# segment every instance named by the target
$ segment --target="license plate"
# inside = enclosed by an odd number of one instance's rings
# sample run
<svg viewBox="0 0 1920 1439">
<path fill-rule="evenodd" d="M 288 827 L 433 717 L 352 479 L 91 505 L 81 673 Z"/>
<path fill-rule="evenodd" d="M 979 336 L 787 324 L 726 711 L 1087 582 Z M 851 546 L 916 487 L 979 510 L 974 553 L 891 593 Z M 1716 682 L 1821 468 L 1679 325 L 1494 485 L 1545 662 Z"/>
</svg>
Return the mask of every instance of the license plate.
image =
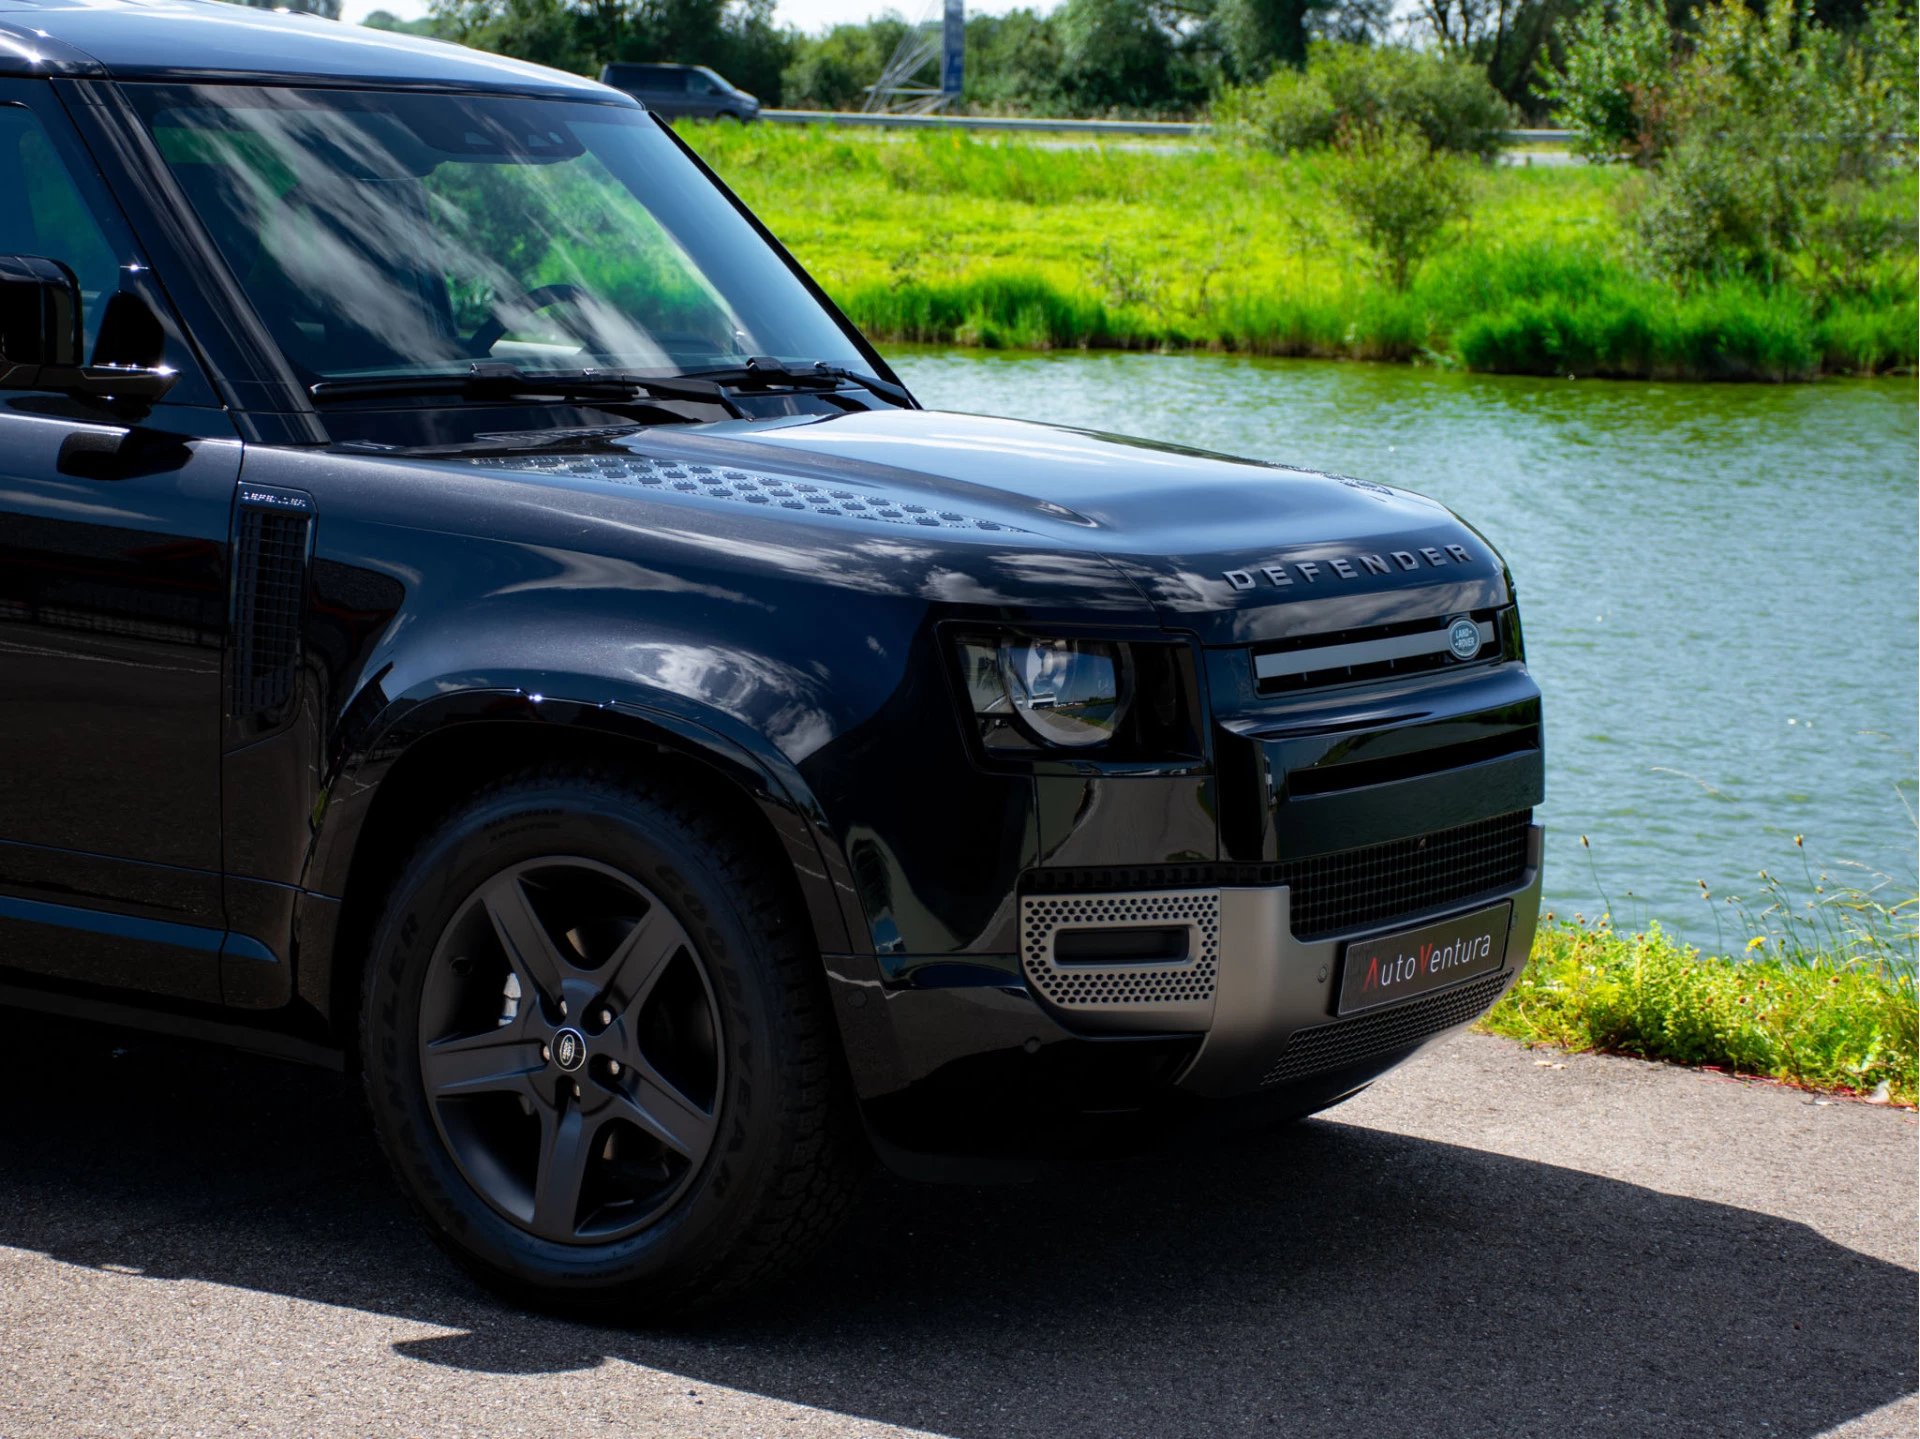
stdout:
<svg viewBox="0 0 1920 1439">
<path fill-rule="evenodd" d="M 1345 1015 L 1442 989 L 1456 982 L 1496 970 L 1503 963 L 1511 916 L 1511 902 L 1503 902 L 1475 913 L 1376 938 L 1352 941 L 1346 946 L 1337 1014 Z"/>
</svg>

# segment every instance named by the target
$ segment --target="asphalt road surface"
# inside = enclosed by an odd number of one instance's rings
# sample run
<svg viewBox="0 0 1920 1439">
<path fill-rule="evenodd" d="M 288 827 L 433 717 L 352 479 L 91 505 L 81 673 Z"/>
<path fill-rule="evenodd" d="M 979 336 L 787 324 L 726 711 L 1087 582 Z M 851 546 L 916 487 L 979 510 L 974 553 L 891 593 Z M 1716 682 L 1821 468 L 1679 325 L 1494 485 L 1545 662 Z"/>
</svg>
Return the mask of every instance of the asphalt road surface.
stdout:
<svg viewBox="0 0 1920 1439">
<path fill-rule="evenodd" d="M 1481 1036 L 1453 1040 L 1327 1118 L 1191 1153 L 1112 1163 L 1022 1187 L 928 1188 L 881 1180 L 824 1261 L 768 1299 L 667 1332 L 626 1332 L 525 1315 L 478 1292 L 415 1233 L 343 1080 L 278 1065 L 12 1015 L 0 1028 L 0 1437 L 79 1436 L 745 1435 L 1200 1436 L 1571 1435 L 1914 1436 L 1916 1342 L 1916 1116 L 1622 1060 L 1549 1057 Z"/>
</svg>

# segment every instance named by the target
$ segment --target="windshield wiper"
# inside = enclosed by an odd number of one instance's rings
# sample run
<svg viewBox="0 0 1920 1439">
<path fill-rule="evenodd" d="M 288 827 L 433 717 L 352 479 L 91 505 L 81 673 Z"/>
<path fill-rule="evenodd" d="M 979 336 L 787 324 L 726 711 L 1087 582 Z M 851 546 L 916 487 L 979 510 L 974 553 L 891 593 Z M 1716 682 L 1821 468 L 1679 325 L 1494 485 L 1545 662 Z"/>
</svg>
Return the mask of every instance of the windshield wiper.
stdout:
<svg viewBox="0 0 1920 1439">
<path fill-rule="evenodd" d="M 843 381 L 858 384 L 898 407 L 917 408 L 916 402 L 903 386 L 856 369 L 824 361 L 794 364 L 772 357 L 751 357 L 740 366 L 690 372 L 685 379 L 710 382 L 733 391 L 775 388 L 834 389 Z"/>
<path fill-rule="evenodd" d="M 720 384 L 705 379 L 655 378 L 604 370 L 530 371 L 502 362 L 475 362 L 467 372 L 323 380 L 308 387 L 316 404 L 355 399 L 445 395 L 479 399 L 576 399 L 620 404 L 644 400 L 677 400 L 716 405 L 738 418 L 742 413 Z"/>
<path fill-rule="evenodd" d="M 864 372 L 824 361 L 796 364 L 769 357 L 752 357 L 743 364 L 673 376 L 651 376 L 615 370 L 526 370 L 505 362 L 476 362 L 465 372 L 321 380 L 308 388 L 316 403 L 372 398 L 448 395 L 479 399 L 573 399 L 616 404 L 644 400 L 674 400 L 717 405 L 738 419 L 747 415 L 729 393 L 782 389 L 833 390 L 845 382 L 857 384 L 897 407 L 918 407 L 905 387 Z"/>
<path fill-rule="evenodd" d="M 649 428 L 646 424 L 629 423 L 619 425 L 479 433 L 467 441 L 412 446 L 360 439 L 344 441 L 337 447 L 345 451 L 375 453 L 394 458 L 431 458 L 528 453 L 571 446 L 582 447 L 635 435 Z"/>
</svg>

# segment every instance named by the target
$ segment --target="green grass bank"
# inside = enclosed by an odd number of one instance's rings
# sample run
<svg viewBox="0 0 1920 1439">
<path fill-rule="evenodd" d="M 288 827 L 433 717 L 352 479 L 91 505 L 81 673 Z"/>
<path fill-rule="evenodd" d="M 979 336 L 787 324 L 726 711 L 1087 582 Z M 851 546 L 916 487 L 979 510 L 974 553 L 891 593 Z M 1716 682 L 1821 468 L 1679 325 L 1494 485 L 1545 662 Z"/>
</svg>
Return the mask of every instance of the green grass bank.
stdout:
<svg viewBox="0 0 1920 1439">
<path fill-rule="evenodd" d="M 1558 375 L 1785 380 L 1913 368 L 1920 324 L 1913 253 L 1881 261 L 1856 293 L 1834 298 L 1806 275 L 1770 285 L 1731 280 L 1683 291 L 1632 264 L 1623 208 L 1637 176 L 1619 167 L 1493 167 L 1478 173 L 1473 213 L 1402 293 L 1386 285 L 1328 197 L 1325 155 L 1278 156 L 1206 147 L 1084 146 L 950 134 L 853 132 L 767 124 L 685 127 L 684 135 L 876 340 L 1016 348 L 1201 348 L 1254 354 L 1448 363 L 1492 371 Z M 1888 201 L 1912 215 L 1917 189 L 1908 173 Z"/>
<path fill-rule="evenodd" d="M 1542 925 L 1528 969 L 1480 1027 L 1511 1038 L 1570 1050 L 1620 1053 L 1773 1078 L 1816 1089 L 1871 1095 L 1883 1084 L 1892 1103 L 1916 1103 L 1916 988 L 1910 955 L 1876 945 L 1827 953 L 1769 952 L 1750 957 L 1711 956 L 1674 942 L 1655 927 L 1641 934 L 1618 934 L 1608 927 L 1560 921 Z"/>
</svg>

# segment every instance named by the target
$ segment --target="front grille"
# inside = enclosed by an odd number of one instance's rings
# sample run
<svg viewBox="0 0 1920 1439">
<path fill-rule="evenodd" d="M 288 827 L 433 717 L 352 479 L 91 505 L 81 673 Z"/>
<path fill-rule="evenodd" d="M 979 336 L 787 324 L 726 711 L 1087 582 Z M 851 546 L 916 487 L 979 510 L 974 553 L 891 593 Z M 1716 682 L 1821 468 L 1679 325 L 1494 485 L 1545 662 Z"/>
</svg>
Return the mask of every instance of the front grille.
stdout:
<svg viewBox="0 0 1920 1439">
<path fill-rule="evenodd" d="M 1291 926 L 1296 937 L 1308 938 L 1368 927 L 1518 884 L 1527 870 L 1530 812 L 1524 811 L 1435 833 L 1279 864 L 1280 881 L 1291 886 Z"/>
<path fill-rule="evenodd" d="M 1450 626 L 1457 617 L 1439 616 L 1307 635 L 1258 646 L 1252 651 L 1257 694 L 1279 695 L 1367 681 L 1395 678 L 1499 660 L 1503 656 L 1503 610 L 1483 609 L 1467 615 L 1479 628 L 1482 642 L 1479 651 L 1463 659 L 1452 652 L 1447 643 Z"/>
<path fill-rule="evenodd" d="M 1372 1013 L 1294 1032 L 1278 1058 L 1260 1081 L 1264 1087 L 1336 1070 L 1412 1047 L 1441 1032 L 1479 1017 L 1492 1007 L 1514 972 L 1510 970 L 1485 976 L 1438 993 Z"/>
<path fill-rule="evenodd" d="M 1065 894 L 1107 891 L 1287 884 L 1291 889 L 1291 928 L 1297 938 L 1310 939 L 1373 926 L 1494 892 L 1518 887 L 1527 873 L 1531 811 L 1522 811 L 1421 836 L 1297 860 L 1252 864 L 1203 863 L 1115 868 L 1040 869 L 1030 872 L 1022 886 L 1027 894 Z"/>
</svg>

